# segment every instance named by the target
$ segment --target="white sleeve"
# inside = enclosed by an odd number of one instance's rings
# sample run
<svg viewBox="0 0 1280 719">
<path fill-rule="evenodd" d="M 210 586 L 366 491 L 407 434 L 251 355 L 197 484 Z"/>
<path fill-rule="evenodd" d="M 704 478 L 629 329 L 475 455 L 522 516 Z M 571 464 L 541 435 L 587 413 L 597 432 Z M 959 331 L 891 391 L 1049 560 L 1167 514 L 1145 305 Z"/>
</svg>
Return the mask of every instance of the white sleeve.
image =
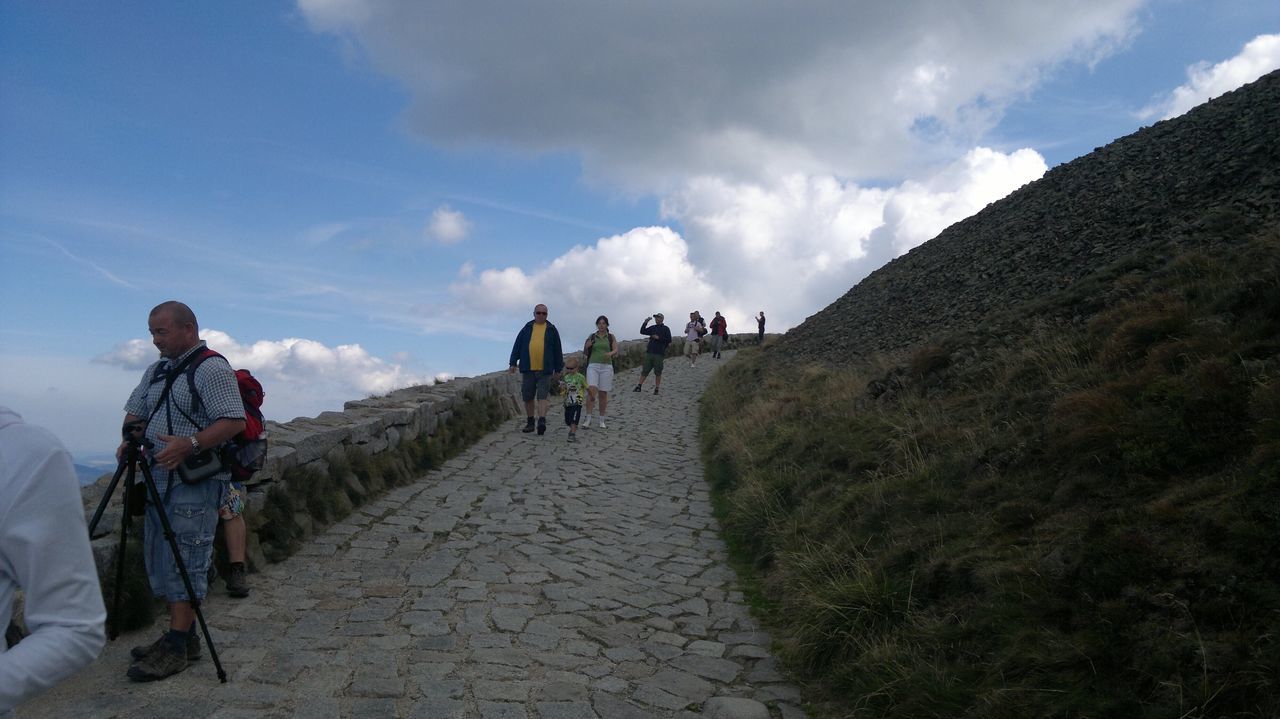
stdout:
<svg viewBox="0 0 1280 719">
<path fill-rule="evenodd" d="M 14 583 L 25 591 L 25 622 L 30 634 L 10 650 L 0 652 L 0 715 L 94 661 L 105 643 L 103 624 L 106 616 L 76 476 L 69 456 L 46 431 L 29 426 L 6 429 L 2 454 L 5 466 L 0 466 L 0 583 Z M 23 440 L 16 452 L 13 439 Z"/>
</svg>

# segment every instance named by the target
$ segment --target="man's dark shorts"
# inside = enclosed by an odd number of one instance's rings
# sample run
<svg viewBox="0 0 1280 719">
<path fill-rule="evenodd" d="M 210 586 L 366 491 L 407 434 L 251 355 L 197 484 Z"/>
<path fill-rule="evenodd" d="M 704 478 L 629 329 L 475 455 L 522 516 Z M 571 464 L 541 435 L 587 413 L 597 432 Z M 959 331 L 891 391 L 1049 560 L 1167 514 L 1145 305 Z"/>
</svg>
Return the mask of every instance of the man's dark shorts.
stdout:
<svg viewBox="0 0 1280 719">
<path fill-rule="evenodd" d="M 536 399 L 541 400 L 547 400 L 549 393 L 550 379 L 550 375 L 539 372 L 522 372 L 522 399 L 526 402 Z"/>
<path fill-rule="evenodd" d="M 662 375 L 665 356 L 658 354 L 646 353 L 643 361 L 642 370 L 642 374 L 646 375 L 652 372 L 657 378 Z"/>
</svg>

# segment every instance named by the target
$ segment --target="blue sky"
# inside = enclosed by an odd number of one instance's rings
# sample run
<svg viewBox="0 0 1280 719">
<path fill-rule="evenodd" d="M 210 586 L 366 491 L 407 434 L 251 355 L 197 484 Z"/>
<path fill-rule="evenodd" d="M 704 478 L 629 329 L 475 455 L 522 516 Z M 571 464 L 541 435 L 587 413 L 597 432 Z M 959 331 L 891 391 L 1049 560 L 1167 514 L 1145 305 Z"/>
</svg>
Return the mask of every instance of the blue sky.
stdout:
<svg viewBox="0 0 1280 719">
<path fill-rule="evenodd" d="M 745 6 L 728 0 L 620 5 L 594 2 L 449 4 L 303 0 L 287 2 L 160 3 L 12 2 L 0 8 L 0 401 L 57 433 L 80 458 L 113 446 L 124 398 L 156 351 L 146 342 L 146 314 L 160 300 L 181 299 L 193 307 L 211 344 L 264 379 L 268 418 L 286 420 L 435 376 L 476 374 L 504 367 L 511 338 L 539 300 L 568 337 L 585 337 L 601 312 L 628 338 L 650 312 L 723 311 L 737 330 L 762 308 L 778 331 L 802 322 L 878 266 L 1056 165 L 1280 66 L 1280 6 L 1262 2 L 1088 1 L 1073 3 L 816 2 Z"/>
</svg>

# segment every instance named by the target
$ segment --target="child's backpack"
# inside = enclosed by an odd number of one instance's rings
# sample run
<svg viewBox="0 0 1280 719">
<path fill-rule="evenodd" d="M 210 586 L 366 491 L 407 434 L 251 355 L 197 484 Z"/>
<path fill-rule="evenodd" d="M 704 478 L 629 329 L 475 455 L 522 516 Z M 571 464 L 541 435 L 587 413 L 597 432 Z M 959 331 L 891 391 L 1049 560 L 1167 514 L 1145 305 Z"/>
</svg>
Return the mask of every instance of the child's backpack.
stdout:
<svg viewBox="0 0 1280 719">
<path fill-rule="evenodd" d="M 223 457 L 231 472 L 233 481 L 243 483 L 264 466 L 267 453 L 267 434 L 265 430 L 265 422 L 261 409 L 265 394 L 259 381 L 246 369 L 236 369 L 235 374 L 245 413 L 246 428 L 228 441 L 223 452 Z M 200 363 L 212 357 L 224 357 L 214 350 L 206 348 L 198 353 L 185 371 L 193 403 L 201 401 L 195 386 L 194 374 Z"/>
</svg>

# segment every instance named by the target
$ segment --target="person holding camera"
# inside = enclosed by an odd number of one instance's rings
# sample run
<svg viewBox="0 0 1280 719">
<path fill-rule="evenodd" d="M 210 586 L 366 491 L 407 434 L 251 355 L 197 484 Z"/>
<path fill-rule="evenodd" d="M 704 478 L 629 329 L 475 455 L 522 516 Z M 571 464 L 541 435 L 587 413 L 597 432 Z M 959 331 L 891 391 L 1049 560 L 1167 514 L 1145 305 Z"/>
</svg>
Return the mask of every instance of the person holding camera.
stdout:
<svg viewBox="0 0 1280 719">
<path fill-rule="evenodd" d="M 135 661 L 126 674 L 135 681 L 159 680 L 184 670 L 201 652 L 195 625 L 195 612 L 157 513 L 163 510 L 173 530 L 197 601 L 206 595 L 214 535 L 231 478 L 229 471 L 219 468 L 215 450 L 245 428 L 244 409 L 233 370 L 223 357 L 213 356 L 196 364 L 189 381 L 186 375 L 188 366 L 204 348 L 193 311 L 181 302 L 169 301 L 156 306 L 149 315 L 149 332 L 162 358 L 148 368 L 126 403 L 125 430 L 149 449 L 146 455 L 164 506 L 155 507 L 149 496 L 144 523 L 144 558 L 152 593 L 165 599 L 170 613 L 170 629 L 153 644 L 132 649 Z M 117 453 L 121 457 L 131 441 L 125 439 Z"/>
<path fill-rule="evenodd" d="M 640 334 L 649 337 L 639 380 L 632 392 L 642 392 L 644 383 L 651 371 L 655 377 L 654 396 L 659 394 L 665 356 L 668 347 L 672 341 L 672 335 L 669 327 L 664 324 L 664 314 L 656 313 L 643 321 L 640 330 Z M 653 326 L 649 325 L 650 321 L 656 322 Z"/>
</svg>

